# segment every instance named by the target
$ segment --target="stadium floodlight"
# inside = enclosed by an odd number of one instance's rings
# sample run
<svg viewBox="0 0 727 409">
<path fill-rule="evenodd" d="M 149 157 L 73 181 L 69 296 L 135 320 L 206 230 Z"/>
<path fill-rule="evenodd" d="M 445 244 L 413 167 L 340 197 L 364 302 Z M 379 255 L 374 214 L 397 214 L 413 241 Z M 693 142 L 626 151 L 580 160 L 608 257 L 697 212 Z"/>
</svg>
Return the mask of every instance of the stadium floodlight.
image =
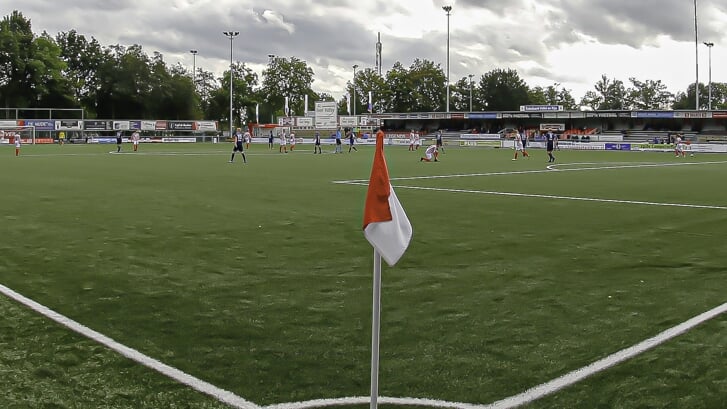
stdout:
<svg viewBox="0 0 727 409">
<path fill-rule="evenodd" d="M 446 112 L 450 112 L 450 61 L 449 63 L 450 55 L 450 18 L 452 7 L 451 5 L 446 5 L 441 8 L 446 12 L 447 20 L 447 52 L 446 63 L 447 75 L 446 82 L 447 80 L 446 89 Z"/>
<path fill-rule="evenodd" d="M 353 80 L 352 84 L 353 92 L 353 99 L 352 103 L 353 107 L 353 115 L 355 118 L 356 114 L 356 89 L 355 82 L 356 74 L 356 70 L 359 66 L 356 64 L 352 65 L 353 71 Z"/>
<path fill-rule="evenodd" d="M 229 116 L 230 126 L 230 137 L 234 134 L 233 114 L 233 41 L 235 37 L 239 35 L 239 31 L 226 31 L 222 33 L 230 39 L 230 112 Z"/>
<path fill-rule="evenodd" d="M 472 79 L 474 76 L 474 74 L 470 74 L 468 75 L 469 79 L 469 89 L 470 93 L 469 98 L 470 96 L 469 107 L 469 111 L 472 112 L 473 110 L 473 94 L 472 92 L 473 88 L 473 84 Z"/>
<path fill-rule="evenodd" d="M 704 42 L 704 46 L 705 45 L 708 47 L 709 57 L 709 68 L 708 91 L 708 110 L 710 110 L 711 112 L 712 106 L 711 107 L 712 100 L 712 53 L 711 51 L 714 44 L 713 42 Z"/>
<path fill-rule="evenodd" d="M 193 58 L 193 73 L 192 71 L 193 77 L 193 83 L 195 86 L 195 91 L 196 89 L 196 56 L 198 52 L 197 50 L 193 49 L 189 51 L 192 54 Z"/>
</svg>

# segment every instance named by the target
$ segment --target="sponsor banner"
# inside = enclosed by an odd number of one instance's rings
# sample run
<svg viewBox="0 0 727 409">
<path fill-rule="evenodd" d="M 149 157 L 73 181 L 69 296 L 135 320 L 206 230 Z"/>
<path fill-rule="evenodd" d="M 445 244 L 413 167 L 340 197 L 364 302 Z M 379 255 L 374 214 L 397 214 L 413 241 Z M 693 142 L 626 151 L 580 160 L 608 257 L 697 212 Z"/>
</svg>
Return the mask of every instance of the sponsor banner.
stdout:
<svg viewBox="0 0 727 409">
<path fill-rule="evenodd" d="M 157 120 L 159 121 L 155 121 L 154 128 L 154 130 L 166 130 L 167 128 L 167 121 L 161 120 Z"/>
<path fill-rule="evenodd" d="M 171 138 L 163 137 L 165 138 L 161 138 L 161 142 L 168 143 L 192 143 L 196 142 L 196 138 L 190 137 L 192 138 L 186 137 L 188 138 Z"/>
<path fill-rule="evenodd" d="M 278 125 L 280 126 L 287 127 L 292 126 L 293 122 L 293 119 L 294 118 L 285 116 L 286 117 L 279 117 L 278 120 Z"/>
<path fill-rule="evenodd" d="M 631 117 L 640 118 L 674 118 L 674 112 L 654 111 L 637 111 L 635 112 L 631 112 Z"/>
<path fill-rule="evenodd" d="M 59 121 L 55 121 L 55 129 L 58 130 L 81 130 L 82 126 L 82 121 L 76 120 L 57 120 Z"/>
<path fill-rule="evenodd" d="M 314 118 L 312 117 L 297 117 L 296 120 L 296 126 L 301 127 L 313 127 L 314 125 Z"/>
<path fill-rule="evenodd" d="M 195 125 L 196 129 L 196 130 L 203 131 L 216 131 L 218 130 L 216 121 L 196 121 Z"/>
<path fill-rule="evenodd" d="M 547 112 L 542 114 L 543 115 L 542 118 L 547 119 L 554 119 L 558 118 L 558 114 L 556 113 L 549 113 Z"/>
<path fill-rule="evenodd" d="M 727 118 L 727 112 L 712 112 L 712 118 Z"/>
<path fill-rule="evenodd" d="M 364 116 L 359 118 L 359 126 L 378 126 L 379 124 L 379 118 L 369 117 Z"/>
<path fill-rule="evenodd" d="M 460 140 L 459 143 L 461 147 L 500 147 L 501 145 L 500 141 L 475 140 Z"/>
<path fill-rule="evenodd" d="M 618 117 L 618 114 L 614 112 L 586 112 L 585 115 L 586 118 L 614 118 Z"/>
<path fill-rule="evenodd" d="M 582 112 L 573 112 L 571 113 L 570 114 L 570 118 L 582 118 L 584 117 L 584 113 Z"/>
<path fill-rule="evenodd" d="M 358 125 L 357 122 L 357 117 L 353 116 L 341 116 L 339 119 L 339 123 L 341 127 L 354 127 Z"/>
<path fill-rule="evenodd" d="M 697 111 L 698 112 L 674 112 L 673 115 L 674 118 L 712 118 L 712 112 L 708 112 L 708 111 L 701 112 Z"/>
<path fill-rule="evenodd" d="M 105 130 L 109 129 L 109 121 L 99 120 L 85 120 L 83 126 L 84 124 L 84 130 L 91 131 L 96 131 Z"/>
<path fill-rule="evenodd" d="M 18 121 L 20 125 L 31 126 L 35 126 L 36 131 L 51 131 L 55 129 L 55 121 L 51 120 L 22 120 Z"/>
<path fill-rule="evenodd" d="M 335 129 L 337 126 L 337 111 L 336 102 L 322 102 L 320 101 L 315 103 L 315 120 L 314 124 L 315 128 L 322 129 Z"/>
<path fill-rule="evenodd" d="M 169 121 L 168 124 L 168 129 L 171 130 L 185 130 L 190 131 L 195 129 L 195 122 L 191 121 Z"/>
<path fill-rule="evenodd" d="M 138 121 L 139 123 L 139 128 L 137 129 L 144 130 L 155 130 L 156 128 L 156 121 L 144 120 Z"/>
<path fill-rule="evenodd" d="M 501 138 L 501 135 L 499 134 L 460 134 L 460 138 L 462 139 L 471 140 L 498 140 L 498 142 Z"/>
<path fill-rule="evenodd" d="M 451 113 L 451 118 L 454 119 L 464 119 L 464 113 Z"/>
<path fill-rule="evenodd" d="M 113 129 L 116 130 L 130 130 L 130 122 L 128 121 L 113 121 Z"/>
<path fill-rule="evenodd" d="M 0 120 L 0 127 L 14 127 L 20 125 L 22 124 L 17 123 L 20 121 L 11 120 L 13 121 L 7 120 Z"/>
<path fill-rule="evenodd" d="M 434 113 L 432 116 L 433 119 L 447 119 L 448 117 L 449 116 L 445 113 Z"/>
<path fill-rule="evenodd" d="M 473 119 L 496 119 L 500 117 L 500 114 L 492 112 L 484 112 L 480 113 L 469 113 L 468 118 Z"/>
<path fill-rule="evenodd" d="M 565 123 L 541 123 L 540 126 L 540 130 L 543 131 L 565 131 L 566 126 Z"/>
<path fill-rule="evenodd" d="M 631 149 L 631 144 L 629 143 L 621 143 L 623 144 L 615 143 L 605 143 L 605 150 L 615 150 L 630 151 Z"/>
<path fill-rule="evenodd" d="M 509 118 L 516 118 L 520 119 L 531 118 L 530 114 L 524 113 L 520 114 L 504 113 L 502 114 L 502 118 L 508 119 Z M 539 115 L 538 118 L 540 117 Z"/>
<path fill-rule="evenodd" d="M 591 139 L 595 141 L 606 142 L 622 142 L 623 140 L 623 135 L 588 135 Z M 582 137 L 586 135 L 583 135 L 579 137 Z"/>
<path fill-rule="evenodd" d="M 135 120 L 133 121 L 129 121 L 130 129 L 133 130 L 140 130 L 141 128 L 141 121 L 139 120 Z"/>
<path fill-rule="evenodd" d="M 571 117 L 570 113 L 557 113 L 556 116 L 558 118 L 563 118 L 567 119 Z"/>
<path fill-rule="evenodd" d="M 563 111 L 564 109 L 562 105 L 520 105 L 520 111 L 534 111 L 538 112 L 559 111 Z"/>
</svg>

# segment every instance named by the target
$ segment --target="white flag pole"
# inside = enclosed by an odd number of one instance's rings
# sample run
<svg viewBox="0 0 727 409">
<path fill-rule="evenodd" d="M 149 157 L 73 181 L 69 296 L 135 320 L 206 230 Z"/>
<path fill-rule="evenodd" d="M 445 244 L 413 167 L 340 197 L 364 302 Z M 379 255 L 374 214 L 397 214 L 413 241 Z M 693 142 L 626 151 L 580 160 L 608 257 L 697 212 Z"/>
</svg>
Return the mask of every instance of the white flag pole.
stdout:
<svg viewBox="0 0 727 409">
<path fill-rule="evenodd" d="M 379 359 L 380 323 L 381 287 L 381 264 L 382 257 L 375 248 L 374 250 L 374 263 L 373 286 L 372 333 L 371 377 L 371 386 L 370 409 L 377 409 L 378 387 Z"/>
</svg>

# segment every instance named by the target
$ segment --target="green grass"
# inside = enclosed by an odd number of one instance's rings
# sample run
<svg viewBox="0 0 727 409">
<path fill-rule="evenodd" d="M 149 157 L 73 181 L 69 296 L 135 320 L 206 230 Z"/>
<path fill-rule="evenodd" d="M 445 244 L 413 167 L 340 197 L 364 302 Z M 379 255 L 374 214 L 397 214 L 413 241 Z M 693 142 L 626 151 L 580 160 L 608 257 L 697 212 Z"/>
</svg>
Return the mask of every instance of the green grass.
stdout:
<svg viewBox="0 0 727 409">
<path fill-rule="evenodd" d="M 367 146 L 350 155 L 313 155 L 305 144 L 288 156 L 256 144 L 248 153 L 248 164 L 228 164 L 230 145 L 142 145 L 139 154 L 109 155 L 115 146 L 25 146 L 19 159 L 9 149 L 0 149 L 0 179 L 3 213 L 0 217 L 0 283 L 123 344 L 258 404 L 369 395 L 372 251 L 361 232 L 365 186 L 331 183 L 337 180 L 368 179 L 373 149 Z M 727 206 L 727 192 L 719 182 L 727 177 L 727 162 L 727 157 L 707 154 L 680 160 L 667 153 L 577 152 L 557 152 L 559 169 L 623 164 L 703 162 L 693 165 L 510 174 L 392 181 L 414 228 L 414 240 L 398 265 L 383 271 L 380 396 L 427 398 L 483 404 L 514 395 L 643 340 L 727 301 L 723 259 L 727 210 L 412 189 L 418 187 L 700 205 Z M 0 407 L 97 408 L 225 407 L 76 335 L 6 299 L 0 297 L 0 391 Z M 662 407 L 714 408 L 727 406 L 726 318 L 719 317 L 646 353 L 528 406 L 533 408 Z M 386 147 L 391 178 L 545 170 L 545 152 L 533 151 L 531 160 L 511 161 L 511 150 L 448 148 L 439 163 L 422 163 L 404 147 Z"/>
</svg>

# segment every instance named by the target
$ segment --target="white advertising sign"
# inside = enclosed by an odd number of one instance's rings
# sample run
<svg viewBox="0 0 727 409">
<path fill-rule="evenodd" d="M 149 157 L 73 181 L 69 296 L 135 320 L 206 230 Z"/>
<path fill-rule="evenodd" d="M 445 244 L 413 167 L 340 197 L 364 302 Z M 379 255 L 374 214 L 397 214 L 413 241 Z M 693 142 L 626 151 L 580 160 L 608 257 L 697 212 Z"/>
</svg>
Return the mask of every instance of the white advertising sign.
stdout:
<svg viewBox="0 0 727 409">
<path fill-rule="evenodd" d="M 315 128 L 322 129 L 333 129 L 337 127 L 337 109 L 336 102 L 315 102 Z"/>
</svg>

